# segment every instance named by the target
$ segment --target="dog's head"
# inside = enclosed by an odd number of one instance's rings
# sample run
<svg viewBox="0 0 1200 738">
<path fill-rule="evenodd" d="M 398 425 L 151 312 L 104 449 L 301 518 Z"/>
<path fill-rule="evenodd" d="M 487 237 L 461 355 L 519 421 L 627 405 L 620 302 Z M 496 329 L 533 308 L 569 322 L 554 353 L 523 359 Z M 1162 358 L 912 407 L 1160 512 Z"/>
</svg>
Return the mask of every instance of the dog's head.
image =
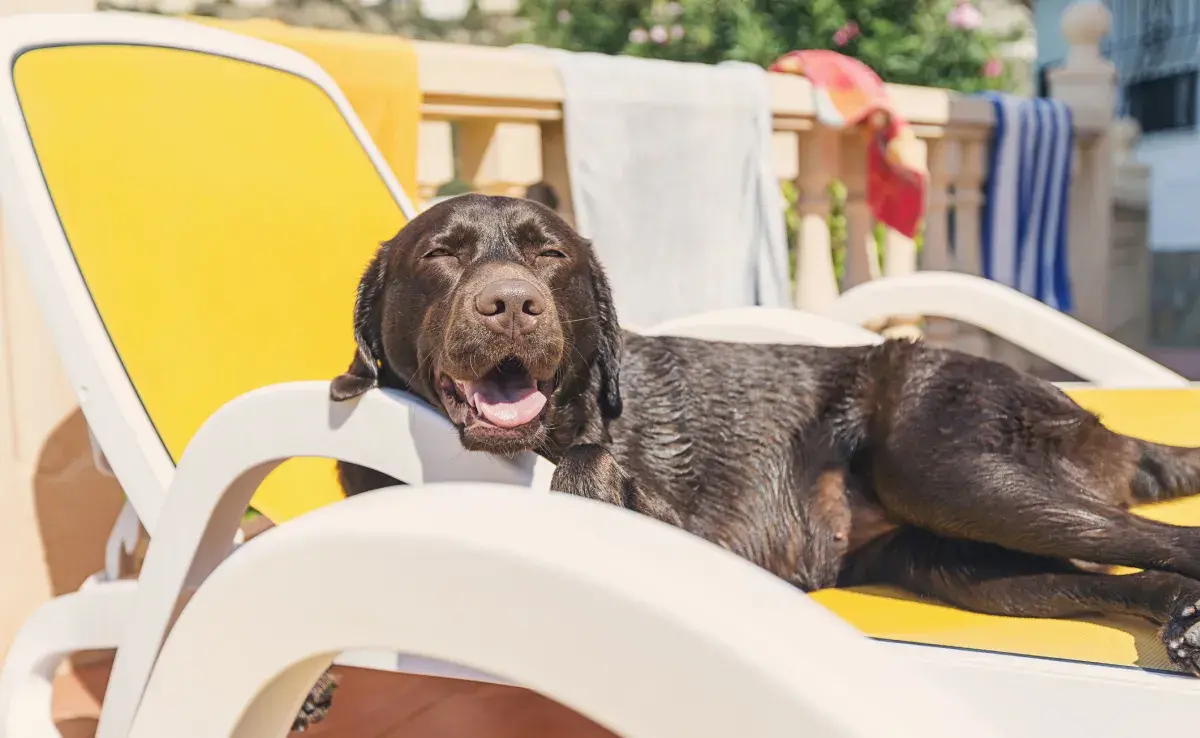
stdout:
<svg viewBox="0 0 1200 738">
<path fill-rule="evenodd" d="M 443 202 L 418 216 L 381 248 L 364 273 L 359 287 L 354 318 L 357 351 L 349 370 L 332 381 L 331 398 L 346 400 L 378 385 L 404 387 L 445 410 L 468 449 L 505 453 L 537 449 L 553 437 L 564 439 L 577 434 L 593 407 L 601 418 L 613 419 L 622 412 L 619 386 L 620 332 L 606 279 L 588 243 L 550 209 L 527 200 L 466 194 Z"/>
</svg>

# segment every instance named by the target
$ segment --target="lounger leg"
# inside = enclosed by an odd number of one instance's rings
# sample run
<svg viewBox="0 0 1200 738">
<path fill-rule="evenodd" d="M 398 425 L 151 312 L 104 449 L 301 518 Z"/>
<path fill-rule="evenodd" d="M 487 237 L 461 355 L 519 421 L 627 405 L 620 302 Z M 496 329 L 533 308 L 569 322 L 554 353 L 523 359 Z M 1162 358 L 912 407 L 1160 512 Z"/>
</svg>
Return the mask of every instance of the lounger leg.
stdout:
<svg viewBox="0 0 1200 738">
<path fill-rule="evenodd" d="M 990 544 L 945 538 L 918 528 L 907 528 L 872 543 L 852 558 L 838 585 L 889 584 L 960 608 L 990 614 L 1024 617 L 1058 618 L 1100 614 L 1138 615 L 1164 627 L 1160 632 L 1172 662 L 1200 676 L 1200 582 L 1172 572 L 1148 571 L 1126 575 L 1089 572 L 1068 561 L 1014 551 Z"/>
<path fill-rule="evenodd" d="M 46 603 L 29 618 L 18 633 L 5 659 L 0 678 L 0 738 L 61 738 L 51 716 L 51 692 L 55 672 L 62 661 L 73 652 L 116 647 L 123 633 L 133 606 L 137 583 L 134 579 L 90 584 L 79 591 L 58 597 Z"/>
</svg>

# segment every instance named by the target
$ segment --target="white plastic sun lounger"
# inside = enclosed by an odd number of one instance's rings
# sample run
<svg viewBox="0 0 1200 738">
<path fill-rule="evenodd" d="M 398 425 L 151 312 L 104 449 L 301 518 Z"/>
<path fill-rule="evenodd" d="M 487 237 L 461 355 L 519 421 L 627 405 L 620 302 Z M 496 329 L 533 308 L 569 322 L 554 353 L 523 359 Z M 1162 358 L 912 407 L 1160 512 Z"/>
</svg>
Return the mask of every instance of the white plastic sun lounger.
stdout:
<svg viewBox="0 0 1200 738">
<path fill-rule="evenodd" d="M 0 115 L 6 236 L 14 241 L 93 432 L 153 541 L 140 582 L 98 582 L 53 602 L 33 616 L 14 644 L 0 681 L 0 736 L 53 735 L 49 719 L 49 676 L 57 659 L 73 650 L 118 646 L 118 656 L 101 719 L 101 736 L 125 736 L 132 725 L 180 594 L 202 581 L 228 555 L 240 515 L 273 462 L 295 456 L 333 456 L 376 468 L 408 482 L 487 481 L 544 489 L 552 469 L 532 456 L 511 462 L 463 452 L 439 414 L 400 393 L 375 392 L 345 407 L 328 404 L 324 378 L 340 372 L 351 350 L 342 319 L 369 250 L 403 223 L 411 208 L 333 83 L 310 60 L 275 46 L 177 21 L 107 13 L 82 16 L 23 17 L 0 23 L 0 50 L 10 61 L 10 75 L 0 81 Z M 932 661 L 988 704 L 988 684 L 1036 706 L 1016 717 L 1036 717 L 1042 726 L 1058 711 L 1088 729 L 1121 724 L 1110 708 L 1078 716 L 1079 698 L 1109 700 L 1121 679 L 1084 670 L 1090 689 L 1071 688 L 1073 672 L 1025 666 L 1037 662 L 909 648 L 917 657 Z M 299 311 L 300 337 L 289 322 L 266 320 L 267 332 L 245 324 L 245 303 L 238 303 L 239 271 L 270 271 L 280 251 L 319 255 L 320 268 L 287 274 L 300 295 L 272 294 L 285 311 Z M 1178 690 L 1162 687 L 1161 681 L 1120 686 L 1159 708 L 1163 721 L 1178 720 L 1195 684 L 1182 679 Z M 213 300 L 213 290 L 189 291 L 183 281 L 154 296 L 164 315 L 147 315 L 144 290 L 182 276 L 199 281 L 214 274 L 233 280 L 230 294 L 198 311 L 196 300 Z M 287 176 L 249 180 L 256 207 L 213 218 L 240 195 L 236 184 L 213 173 L 253 171 L 246 160 Z M 156 347 L 138 321 L 186 320 L 182 327 L 209 343 Z M 187 155 L 189 124 L 221 143 L 200 157 Z M 234 349 L 248 385 L 239 390 L 215 359 Z M 300 368 L 264 371 L 264 359 L 284 354 Z M 197 218 L 195 192 L 213 199 Z M 111 173 L 125 169 L 121 191 L 114 192 Z M 183 127 L 175 141 L 153 133 Z M 802 328 L 803 336 L 822 336 L 824 328 Z M 173 229 L 173 218 L 199 233 Z M 255 289 L 279 289 L 268 279 Z M 233 439 L 236 453 L 219 450 Z M 155 359 L 168 351 L 174 364 Z"/>
</svg>

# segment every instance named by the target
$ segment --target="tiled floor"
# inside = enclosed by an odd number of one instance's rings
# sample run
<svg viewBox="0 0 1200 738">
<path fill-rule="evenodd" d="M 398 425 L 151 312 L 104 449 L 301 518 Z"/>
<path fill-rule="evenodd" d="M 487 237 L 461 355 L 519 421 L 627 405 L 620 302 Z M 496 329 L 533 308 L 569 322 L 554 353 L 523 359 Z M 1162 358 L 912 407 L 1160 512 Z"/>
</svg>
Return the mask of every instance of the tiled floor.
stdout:
<svg viewBox="0 0 1200 738">
<path fill-rule="evenodd" d="M 328 719 L 302 735 L 321 738 L 616 738 L 614 734 L 555 702 L 522 689 L 462 681 L 341 668 L 341 684 Z M 92 738 L 107 676 L 108 663 L 97 666 L 86 667 L 56 681 L 54 699 L 54 717 L 64 738 Z"/>
</svg>

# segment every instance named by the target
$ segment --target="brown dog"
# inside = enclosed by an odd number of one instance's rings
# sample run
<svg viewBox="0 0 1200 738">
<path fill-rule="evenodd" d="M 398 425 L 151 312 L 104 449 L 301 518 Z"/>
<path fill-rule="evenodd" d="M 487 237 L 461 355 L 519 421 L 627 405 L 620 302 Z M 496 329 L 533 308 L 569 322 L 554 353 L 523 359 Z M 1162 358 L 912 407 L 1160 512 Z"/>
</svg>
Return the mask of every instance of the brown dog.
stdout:
<svg viewBox="0 0 1200 738">
<path fill-rule="evenodd" d="M 882 582 L 970 610 L 1016 616 L 1063 617 L 1100 613 L 1131 613 L 1159 623 L 1172 661 L 1200 674 L 1200 530 L 1148 521 L 1126 511 L 1131 504 L 1200 492 L 1200 452 L 1148 443 L 1111 432 L 1052 385 L 998 363 L 905 341 L 851 348 L 738 344 L 621 334 L 602 269 L 589 245 L 548 208 L 523 200 L 464 195 L 429 209 L 382 247 L 364 274 L 354 318 L 358 350 L 350 369 L 331 383 L 332 398 L 345 401 L 377 385 L 406 389 L 443 410 L 468 448 L 503 453 L 533 450 L 558 464 L 553 488 L 632 508 L 687 529 L 760 565 L 803 590 Z M 396 482 L 367 470 L 344 465 L 341 478 L 350 494 Z M 1102 573 L 1092 564 L 1132 566 L 1146 571 L 1124 577 Z"/>
</svg>

